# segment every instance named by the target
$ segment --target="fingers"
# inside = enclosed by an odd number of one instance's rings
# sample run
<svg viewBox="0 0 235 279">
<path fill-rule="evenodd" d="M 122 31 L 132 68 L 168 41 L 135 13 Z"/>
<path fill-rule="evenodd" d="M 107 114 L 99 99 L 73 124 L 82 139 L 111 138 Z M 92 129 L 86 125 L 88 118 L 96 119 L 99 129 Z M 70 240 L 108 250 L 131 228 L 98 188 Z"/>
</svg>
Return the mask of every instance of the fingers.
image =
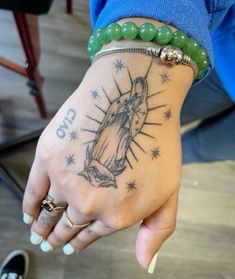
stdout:
<svg viewBox="0 0 235 279">
<path fill-rule="evenodd" d="M 112 232 L 109 228 L 104 225 L 100 220 L 93 221 L 90 225 L 83 229 L 67 244 L 63 247 L 63 250 L 66 255 L 70 255 L 76 252 L 78 252 L 84 249 L 92 243 L 100 238 L 100 237 L 111 234 Z"/>
<path fill-rule="evenodd" d="M 75 228 L 75 229 L 71 227 L 72 224 L 76 224 L 79 225 L 89 223 L 91 220 L 91 218 L 82 214 L 76 210 L 69 206 L 63 214 L 51 233 L 47 237 L 46 241 L 42 242 L 41 247 L 41 249 L 45 252 L 47 252 L 55 248 L 57 248 L 65 244 L 81 230 L 81 228 Z"/>
<path fill-rule="evenodd" d="M 46 172 L 43 167 L 36 162 L 34 162 L 32 167 L 30 173 L 25 192 L 23 202 L 23 221 L 28 224 L 32 223 L 34 219 L 38 216 L 38 214 L 41 209 L 41 203 L 44 198 L 47 194 L 50 184 L 49 178 Z"/>
<path fill-rule="evenodd" d="M 156 254 L 165 240 L 172 234 L 175 228 L 176 222 L 177 209 L 178 199 L 178 192 L 176 192 L 163 206 L 150 216 L 144 220 L 140 227 L 137 238 L 136 245 L 136 256 L 139 263 L 142 267 L 147 268 L 149 273 L 153 273 L 156 264 L 157 256 Z"/>
<path fill-rule="evenodd" d="M 32 244 L 37 245 L 41 243 L 41 241 L 47 237 L 53 229 L 54 227 L 60 219 L 63 213 L 67 206 L 67 203 L 63 202 L 57 202 L 56 204 L 56 200 L 50 197 L 52 196 L 48 195 L 46 199 L 48 202 L 48 198 L 56 207 L 52 211 L 48 210 L 48 204 L 47 202 L 47 207 L 43 207 L 37 218 L 34 222 L 31 229 L 31 233 L 30 240 Z"/>
</svg>

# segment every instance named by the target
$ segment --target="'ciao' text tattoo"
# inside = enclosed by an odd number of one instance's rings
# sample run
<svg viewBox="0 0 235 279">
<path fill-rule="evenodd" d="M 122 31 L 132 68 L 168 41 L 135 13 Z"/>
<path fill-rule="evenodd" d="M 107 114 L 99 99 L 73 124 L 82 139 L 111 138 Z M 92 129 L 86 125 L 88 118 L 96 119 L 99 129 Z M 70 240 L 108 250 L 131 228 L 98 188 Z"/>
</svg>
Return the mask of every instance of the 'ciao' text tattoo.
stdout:
<svg viewBox="0 0 235 279">
<path fill-rule="evenodd" d="M 94 106 L 101 114 L 100 120 L 87 115 L 90 120 L 98 124 L 98 129 L 92 129 L 84 128 L 81 130 L 91 133 L 96 137 L 91 140 L 86 142 L 86 158 L 84 164 L 84 170 L 77 174 L 83 177 L 95 187 L 112 187 L 117 188 L 116 176 L 122 173 L 128 166 L 132 169 L 132 164 L 128 156 L 130 156 L 138 163 L 138 159 L 133 150 L 133 146 L 145 153 L 147 153 L 136 138 L 139 135 L 149 138 L 151 140 L 155 140 L 155 136 L 143 130 L 145 126 L 154 125 L 163 125 L 154 121 L 146 121 L 151 112 L 163 108 L 167 104 L 161 104 L 153 106 L 149 106 L 149 99 L 159 93 L 149 94 L 148 83 L 147 78 L 153 63 L 153 58 L 145 74 L 133 79 L 127 67 L 127 73 L 130 80 L 130 90 L 123 93 L 118 83 L 114 78 L 114 83 L 116 87 L 113 92 L 108 94 L 103 88 L 104 95 L 109 103 L 109 108 L 105 109 L 95 104 Z M 160 154 L 159 148 L 152 149 L 152 159 L 157 158 Z M 124 67 L 121 60 L 117 60 L 115 68 L 119 71 Z M 130 191 L 135 189 L 135 181 L 128 183 Z M 163 73 L 166 75 L 165 81 L 169 81 L 167 73 Z M 109 96 L 115 96 L 111 100 Z"/>
<path fill-rule="evenodd" d="M 57 137 L 61 139 L 65 138 L 66 134 L 66 133 L 72 124 L 76 116 L 76 111 L 72 108 L 71 108 L 67 111 L 66 115 L 63 120 L 59 127 L 57 128 L 56 133 Z"/>
</svg>

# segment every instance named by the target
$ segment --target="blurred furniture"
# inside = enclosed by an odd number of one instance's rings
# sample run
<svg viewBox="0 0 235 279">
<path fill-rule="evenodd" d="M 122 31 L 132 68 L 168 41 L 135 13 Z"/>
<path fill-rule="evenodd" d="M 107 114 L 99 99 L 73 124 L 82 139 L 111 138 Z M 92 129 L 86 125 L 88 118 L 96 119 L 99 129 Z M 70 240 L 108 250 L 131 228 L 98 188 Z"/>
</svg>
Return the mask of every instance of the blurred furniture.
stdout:
<svg viewBox="0 0 235 279">
<path fill-rule="evenodd" d="M 10 70 L 25 76 L 28 80 L 27 84 L 30 88 L 30 94 L 34 97 L 42 118 L 47 118 L 47 113 L 44 101 L 43 102 L 42 85 L 43 79 L 39 73 L 37 61 L 34 51 L 26 18 L 26 13 L 29 14 L 39 15 L 48 12 L 52 2 L 52 0 L 33 0 L 35 1 L 27 0 L 0 0 L 0 9 L 11 10 L 13 14 L 24 52 L 26 57 L 26 65 L 24 66 L 19 65 L 14 62 L 4 58 L 5 57 L 0 57 L 0 64 Z M 33 140 L 37 139 L 43 130 L 39 130 L 17 138 L 13 138 L 12 140 L 0 144 L 0 153 L 1 157 L 22 145 L 24 145 Z M 0 159 L 0 178 L 3 182 L 6 185 L 16 194 L 18 198 L 22 199 L 23 195 L 23 188 L 19 184 L 4 166 Z"/>
<path fill-rule="evenodd" d="M 73 0 L 66 0 L 66 10 L 68 14 L 72 14 L 73 12 Z"/>
</svg>

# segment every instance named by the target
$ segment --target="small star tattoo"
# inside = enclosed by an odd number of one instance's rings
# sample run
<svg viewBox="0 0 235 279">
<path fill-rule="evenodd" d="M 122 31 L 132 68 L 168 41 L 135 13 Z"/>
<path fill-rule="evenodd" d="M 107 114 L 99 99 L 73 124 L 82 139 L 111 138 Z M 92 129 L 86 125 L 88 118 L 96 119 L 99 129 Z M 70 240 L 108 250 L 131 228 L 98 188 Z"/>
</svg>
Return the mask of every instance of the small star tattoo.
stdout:
<svg viewBox="0 0 235 279">
<path fill-rule="evenodd" d="M 127 186 L 128 192 L 131 191 L 136 190 L 137 189 L 135 181 L 134 181 L 127 183 Z"/>
<path fill-rule="evenodd" d="M 70 135 L 70 140 L 73 141 L 77 140 L 78 138 L 77 131 L 73 130 L 75 131 L 70 132 L 69 137 Z"/>
<path fill-rule="evenodd" d="M 67 166 L 71 166 L 71 165 L 75 164 L 75 157 L 74 159 L 75 154 L 71 154 L 71 155 L 65 157 L 65 161 Z"/>
<path fill-rule="evenodd" d="M 99 97 L 99 95 L 97 91 L 98 90 L 93 90 L 90 92 L 93 99 L 97 99 L 95 98 Z"/>
<path fill-rule="evenodd" d="M 121 72 L 122 68 L 126 68 L 125 67 L 123 63 L 121 58 L 120 60 L 117 60 L 114 64 L 114 68 L 116 69 L 116 73 L 120 70 Z"/>
<path fill-rule="evenodd" d="M 156 158 L 160 156 L 160 151 L 158 146 L 156 149 L 155 147 L 152 151 L 151 149 L 151 154 L 152 160 L 154 159 L 158 159 Z"/>
<path fill-rule="evenodd" d="M 163 72 L 165 73 L 160 74 L 162 84 L 167 83 L 169 81 L 170 81 L 169 77 L 167 73 L 168 72 Z"/>
<path fill-rule="evenodd" d="M 172 116 L 172 112 L 170 108 L 169 110 L 168 110 L 164 112 L 164 116 L 165 120 L 169 120 Z"/>
</svg>

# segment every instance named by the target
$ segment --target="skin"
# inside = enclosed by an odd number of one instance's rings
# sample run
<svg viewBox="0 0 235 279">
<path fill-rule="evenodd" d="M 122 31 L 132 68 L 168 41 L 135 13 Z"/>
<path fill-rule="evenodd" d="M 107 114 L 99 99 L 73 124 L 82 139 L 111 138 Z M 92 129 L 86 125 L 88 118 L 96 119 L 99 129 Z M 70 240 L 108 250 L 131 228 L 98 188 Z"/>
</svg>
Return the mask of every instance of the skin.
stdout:
<svg viewBox="0 0 235 279">
<path fill-rule="evenodd" d="M 139 263 L 143 268 L 148 268 L 153 257 L 163 243 L 174 231 L 176 223 L 178 196 L 181 174 L 180 113 L 183 101 L 192 83 L 193 73 L 191 67 L 182 65 L 172 66 L 162 64 L 158 58 L 154 58 L 151 68 L 147 77 L 148 87 L 148 96 L 155 93 L 160 92 L 147 100 L 149 108 L 166 105 L 160 108 L 148 111 L 147 122 L 156 122 L 162 125 L 144 125 L 141 131 L 153 137 L 137 134 L 134 138 L 145 152 L 131 142 L 131 147 L 138 161 L 134 157 L 128 149 L 127 156 L 133 168 L 126 163 L 126 168 L 121 173 L 115 176 L 117 187 L 95 187 L 86 179 L 77 173 L 83 172 L 86 159 L 87 145 L 83 143 L 94 139 L 95 135 L 83 129 L 98 130 L 99 124 L 86 116 L 88 116 L 102 122 L 104 115 L 98 106 L 107 112 L 110 106 L 108 99 L 115 100 L 118 95 L 114 77 L 123 93 L 131 89 L 127 68 L 134 79 L 145 74 L 151 62 L 151 57 L 144 54 L 130 53 L 128 54 L 112 54 L 98 59 L 88 70 L 82 82 L 78 88 L 67 100 L 43 132 L 39 140 L 33 165 L 30 174 L 23 202 L 23 211 L 35 218 L 31 230 L 44 237 L 55 249 L 69 243 L 79 252 L 101 237 L 105 236 L 140 223 L 136 244 L 136 256 Z M 37 216 L 40 211 L 41 202 L 48 193 L 57 202 L 64 202 L 68 204 L 67 213 L 70 219 L 76 224 L 92 222 L 89 226 L 79 232 L 71 230 L 67 225 L 64 213 L 53 229 L 49 227 L 45 227 Z M 66 121 L 68 128 L 63 128 L 66 134 L 63 138 L 58 137 L 57 130 L 64 126 L 64 121 L 69 112 L 70 121 Z M 110 134 L 108 138 L 110 143 L 107 148 L 112 152 L 112 144 L 115 140 L 115 135 Z M 127 19 L 136 21 L 138 25 L 148 20 L 145 19 Z M 115 66 L 120 59 L 124 67 L 118 70 Z M 108 98 L 104 95 L 102 87 L 107 91 Z M 71 137 L 70 131 L 75 131 L 76 136 Z M 112 42 L 112 45 L 120 45 L 120 42 Z M 153 21 L 157 27 L 160 23 Z M 75 111 L 75 115 L 71 113 L 71 109 Z"/>
</svg>

